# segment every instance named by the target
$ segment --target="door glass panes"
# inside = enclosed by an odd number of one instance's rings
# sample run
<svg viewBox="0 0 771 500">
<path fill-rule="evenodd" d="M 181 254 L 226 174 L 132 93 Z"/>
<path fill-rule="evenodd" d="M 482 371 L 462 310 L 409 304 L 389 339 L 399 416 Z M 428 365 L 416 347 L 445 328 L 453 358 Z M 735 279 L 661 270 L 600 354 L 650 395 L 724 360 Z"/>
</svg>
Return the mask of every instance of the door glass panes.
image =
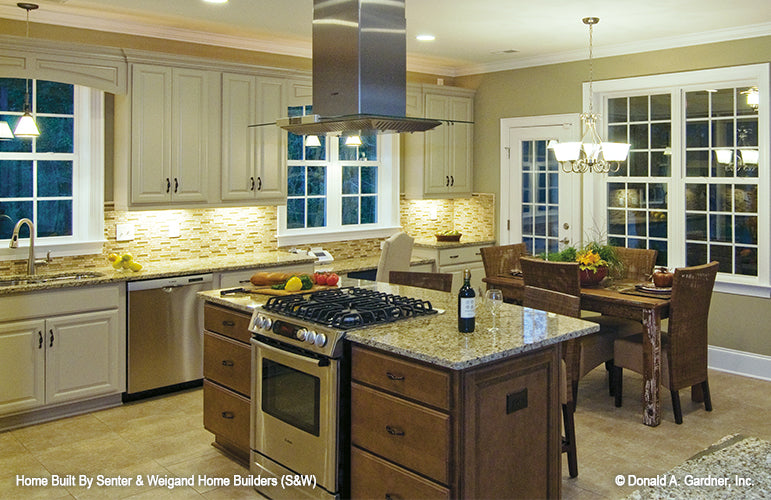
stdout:
<svg viewBox="0 0 771 500">
<path fill-rule="evenodd" d="M 0 142 L 0 239 L 10 239 L 13 226 L 21 217 L 32 219 L 38 237 L 74 236 L 73 197 L 73 186 L 77 167 L 75 145 L 75 86 L 68 84 L 38 80 L 29 80 L 29 86 L 31 110 L 41 132 L 39 137 L 30 139 L 17 138 Z M 24 109 L 24 79 L 0 78 L 0 114 L 13 130 Z M 26 237 L 27 230 L 22 228 L 22 234 Z"/>
<path fill-rule="evenodd" d="M 559 251 L 559 164 L 555 158 L 552 150 L 547 150 L 547 140 L 521 141 L 522 165 L 522 233 L 523 241 L 527 244 L 529 252 L 534 255 Z"/>
<path fill-rule="evenodd" d="M 628 159 L 617 172 L 610 172 L 607 187 L 608 210 L 607 215 L 607 231 L 609 244 L 633 248 L 650 248 L 658 250 L 658 264 L 665 265 L 667 261 L 667 246 L 669 212 L 668 195 L 671 173 L 671 138 L 672 134 L 671 99 L 670 94 L 654 94 L 607 99 L 609 119 L 608 126 L 609 140 L 630 143 L 631 147 Z"/>
<path fill-rule="evenodd" d="M 748 87 L 728 88 L 685 92 L 686 110 L 686 265 L 696 265 L 718 260 L 720 272 L 750 276 L 758 276 L 758 202 L 758 112 L 747 104 L 746 93 Z"/>
</svg>

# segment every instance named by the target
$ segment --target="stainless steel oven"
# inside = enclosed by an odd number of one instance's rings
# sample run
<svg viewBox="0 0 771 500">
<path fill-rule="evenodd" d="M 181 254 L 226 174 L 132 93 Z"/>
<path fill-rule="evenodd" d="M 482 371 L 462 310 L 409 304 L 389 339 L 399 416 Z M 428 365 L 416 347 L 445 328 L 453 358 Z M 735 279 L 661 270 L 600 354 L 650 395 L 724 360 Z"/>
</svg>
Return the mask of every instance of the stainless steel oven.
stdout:
<svg viewBox="0 0 771 500">
<path fill-rule="evenodd" d="M 265 305 L 253 312 L 249 329 L 253 334 L 251 460 L 250 470 L 256 479 L 254 488 L 270 498 L 337 498 L 346 494 L 348 476 L 350 368 L 343 341 L 346 331 L 420 315 L 437 313 L 429 302 L 380 292 L 372 288 L 344 287 L 312 293 L 270 298 Z"/>
</svg>

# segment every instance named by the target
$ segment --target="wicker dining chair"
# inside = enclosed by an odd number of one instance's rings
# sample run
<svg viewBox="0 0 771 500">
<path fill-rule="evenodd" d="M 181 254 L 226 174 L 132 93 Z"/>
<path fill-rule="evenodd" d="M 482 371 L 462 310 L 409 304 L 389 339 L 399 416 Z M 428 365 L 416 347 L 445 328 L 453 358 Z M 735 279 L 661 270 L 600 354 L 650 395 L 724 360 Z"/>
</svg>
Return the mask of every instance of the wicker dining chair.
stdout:
<svg viewBox="0 0 771 500">
<path fill-rule="evenodd" d="M 411 286 L 447 292 L 452 291 L 453 275 L 450 273 L 431 273 L 403 271 L 390 271 L 389 276 L 389 283 L 394 284 Z"/>
<path fill-rule="evenodd" d="M 509 245 L 482 247 L 480 250 L 486 276 L 489 277 L 503 275 L 510 275 L 511 271 L 520 269 L 519 265 L 520 257 L 527 254 L 527 248 L 525 243 L 518 243 Z"/>
<path fill-rule="evenodd" d="M 538 259 L 524 258 L 520 262 L 525 283 L 523 294 L 523 306 L 563 315 L 575 317 L 580 317 L 580 277 L 577 263 L 549 262 Z M 560 370 L 560 396 L 562 408 L 564 435 L 562 442 L 562 452 L 567 454 L 570 477 L 576 477 L 578 473 L 576 439 L 574 418 L 575 410 L 575 393 L 574 386 L 578 382 L 573 380 L 576 370 L 571 368 L 579 364 L 579 342 L 574 339 L 564 342 Z"/>
<path fill-rule="evenodd" d="M 656 262 L 658 251 L 654 249 L 647 249 L 620 247 L 613 247 L 618 257 L 622 267 L 619 278 L 625 281 L 650 281 Z"/>
<path fill-rule="evenodd" d="M 670 389 L 676 424 L 682 424 L 682 412 L 680 404 L 679 390 L 690 386 L 699 388 L 702 394 L 697 398 L 698 390 L 692 389 L 692 398 L 696 400 L 702 397 L 707 412 L 713 410 L 709 391 L 707 363 L 708 343 L 708 318 L 711 298 L 719 263 L 714 261 L 708 264 L 676 269 L 672 289 L 669 318 L 668 331 L 662 333 L 661 344 L 662 350 L 661 383 Z M 615 404 L 618 408 L 622 405 L 623 367 L 639 373 L 643 372 L 643 338 L 641 334 L 616 340 L 614 346 L 614 362 Z"/>
</svg>

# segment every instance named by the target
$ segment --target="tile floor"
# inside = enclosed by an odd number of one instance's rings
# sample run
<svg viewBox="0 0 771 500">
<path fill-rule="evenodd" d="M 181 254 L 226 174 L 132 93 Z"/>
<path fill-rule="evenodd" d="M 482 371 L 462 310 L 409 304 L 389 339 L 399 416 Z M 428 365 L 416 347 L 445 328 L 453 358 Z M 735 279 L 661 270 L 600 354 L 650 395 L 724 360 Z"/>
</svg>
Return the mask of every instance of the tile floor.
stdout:
<svg viewBox="0 0 771 500">
<path fill-rule="evenodd" d="M 202 428 L 202 391 L 198 389 L 96 412 L 0 433 L 0 499 L 119 498 L 196 498 L 219 499 L 260 498 L 250 487 L 201 486 L 169 488 L 133 485 L 124 487 L 36 486 L 23 487 L 15 485 L 18 474 L 36 478 L 72 474 L 94 477 L 98 475 L 134 478 L 148 474 L 172 477 L 188 477 L 201 474 L 219 478 L 246 475 L 247 471 L 211 447 L 212 435 Z M 669 395 L 662 400 L 663 423 L 655 428 L 642 426 L 640 415 L 640 378 L 626 372 L 624 407 L 617 409 L 607 394 L 604 369 L 599 367 L 581 382 L 576 419 L 580 475 L 574 479 L 567 478 L 567 465 L 563 460 L 563 499 L 624 498 L 636 488 L 615 486 L 615 475 L 655 476 L 679 464 L 727 434 L 742 433 L 771 441 L 771 397 L 771 383 L 712 371 L 710 375 L 714 412 L 708 413 L 691 401 L 686 391 L 682 395 L 684 424 L 674 425 Z"/>
</svg>

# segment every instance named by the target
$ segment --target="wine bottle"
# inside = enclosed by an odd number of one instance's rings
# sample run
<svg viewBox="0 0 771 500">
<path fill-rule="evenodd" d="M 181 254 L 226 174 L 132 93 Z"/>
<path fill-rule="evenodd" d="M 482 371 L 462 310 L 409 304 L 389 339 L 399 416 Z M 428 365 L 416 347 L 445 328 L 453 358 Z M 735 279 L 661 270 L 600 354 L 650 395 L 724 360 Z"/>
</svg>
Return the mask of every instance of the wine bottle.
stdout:
<svg viewBox="0 0 771 500">
<path fill-rule="evenodd" d="M 470 283 L 470 270 L 464 269 L 464 282 L 458 293 L 458 331 L 466 333 L 473 332 L 475 328 L 475 292 Z"/>
</svg>

